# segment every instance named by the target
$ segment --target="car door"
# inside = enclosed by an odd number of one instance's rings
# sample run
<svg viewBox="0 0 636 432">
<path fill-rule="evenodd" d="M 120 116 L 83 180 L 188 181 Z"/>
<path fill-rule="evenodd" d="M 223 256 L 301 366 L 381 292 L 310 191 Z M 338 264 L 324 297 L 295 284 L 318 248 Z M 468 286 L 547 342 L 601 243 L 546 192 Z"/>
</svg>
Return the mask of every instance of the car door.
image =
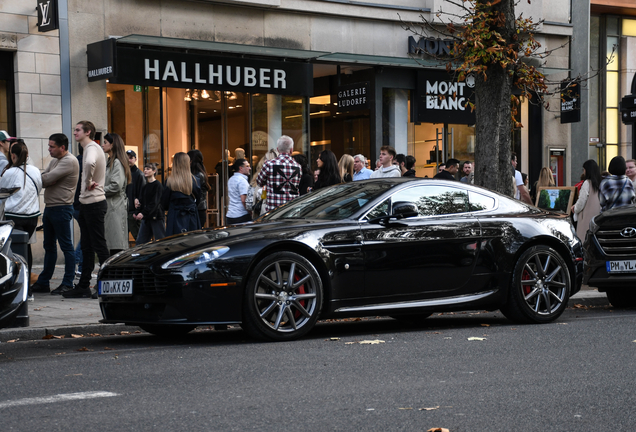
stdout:
<svg viewBox="0 0 636 432">
<path fill-rule="evenodd" d="M 365 295 L 371 298 L 386 297 L 398 301 L 419 298 L 431 298 L 441 296 L 457 295 L 470 291 L 469 282 L 478 256 L 481 233 L 479 222 L 470 211 L 468 193 L 464 187 L 430 182 L 431 184 L 419 185 L 400 190 L 374 208 L 367 216 L 361 225 L 365 270 Z M 390 222 L 385 225 L 368 221 L 384 213 L 389 213 L 397 202 L 414 202 L 418 209 L 418 216 Z"/>
</svg>

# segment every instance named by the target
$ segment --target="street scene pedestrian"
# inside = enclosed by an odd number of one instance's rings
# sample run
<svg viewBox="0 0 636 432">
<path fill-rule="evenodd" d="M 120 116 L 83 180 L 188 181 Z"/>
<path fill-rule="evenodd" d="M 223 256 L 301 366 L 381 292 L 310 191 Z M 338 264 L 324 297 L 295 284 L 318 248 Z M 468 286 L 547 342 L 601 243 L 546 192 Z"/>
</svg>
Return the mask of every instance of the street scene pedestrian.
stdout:
<svg viewBox="0 0 636 432">
<path fill-rule="evenodd" d="M 341 183 L 342 179 L 335 154 L 329 150 L 323 150 L 315 161 L 319 171 L 317 179 L 314 184 L 314 190 L 316 190 L 329 186 Z"/>
<path fill-rule="evenodd" d="M 95 254 L 101 266 L 110 256 L 105 236 L 105 218 L 108 207 L 104 191 L 106 167 L 106 159 L 102 148 L 93 140 L 96 132 L 94 124 L 86 119 L 77 123 L 74 129 L 75 140 L 83 147 L 83 169 L 81 175 L 81 182 L 79 222 L 83 260 L 82 265 L 82 271 L 79 281 L 72 289 L 61 294 L 66 298 L 75 298 L 92 297 L 90 283 L 95 264 Z"/>
<path fill-rule="evenodd" d="M 143 173 L 137 166 L 137 155 L 135 151 L 131 150 L 127 150 L 126 155 L 128 159 L 128 164 L 130 171 L 131 181 L 126 188 L 126 193 L 128 200 L 127 208 L 128 220 L 128 231 L 132 236 L 135 240 L 138 236 L 140 225 L 140 221 L 134 218 L 136 206 L 140 199 L 142 189 L 146 181 Z"/>
<path fill-rule="evenodd" d="M 610 175 L 603 179 L 600 184 L 599 191 L 599 200 L 602 212 L 610 209 L 629 205 L 633 204 L 635 199 L 635 192 L 632 183 L 625 174 L 626 170 L 626 164 L 625 159 L 621 156 L 615 156 L 610 162 L 608 169 Z"/>
<path fill-rule="evenodd" d="M 459 160 L 452 158 L 447 160 L 444 165 L 443 163 L 444 169 L 438 172 L 433 178 L 436 179 L 452 180 L 455 181 L 457 180 L 455 176 L 458 171 L 459 167 Z"/>
<path fill-rule="evenodd" d="M 601 180 L 600 170 L 596 161 L 589 159 L 583 165 L 583 172 L 585 180 L 581 188 L 577 202 L 572 206 L 572 212 L 577 223 L 576 232 L 579 239 L 584 240 L 592 218 L 601 212 L 601 208 L 599 200 L 599 192 Z"/>
<path fill-rule="evenodd" d="M 301 180 L 299 184 L 299 195 L 301 196 L 307 194 L 313 190 L 314 181 L 313 176 L 310 169 L 308 160 L 306 156 L 302 154 L 297 154 L 292 157 L 301 167 Z"/>
<path fill-rule="evenodd" d="M 233 165 L 234 173 L 228 182 L 228 189 L 229 203 L 226 218 L 228 225 L 238 224 L 248 222 L 252 220 L 251 212 L 247 210 L 246 205 L 247 196 L 249 191 L 249 184 L 248 180 L 251 170 L 248 160 L 241 158 L 235 160 Z"/>
<path fill-rule="evenodd" d="M 143 244 L 153 240 L 158 240 L 164 238 L 166 234 L 165 227 L 165 217 L 163 208 L 161 206 L 161 200 L 163 192 L 163 186 L 156 179 L 157 165 L 154 163 L 147 163 L 144 167 L 145 184 L 142 189 L 139 204 L 134 212 L 135 219 L 140 222 L 139 234 L 136 240 L 136 244 Z"/>
<path fill-rule="evenodd" d="M 73 285 L 75 274 L 75 252 L 72 238 L 73 204 L 79 176 L 79 164 L 76 157 L 68 151 L 69 141 L 65 134 L 57 133 L 49 137 L 48 150 L 52 160 L 41 175 L 45 206 L 44 212 L 42 217 L 44 258 L 43 270 L 39 275 L 37 282 L 31 286 L 32 292 L 44 292 L 58 295 L 73 289 Z M 64 276 L 60 285 L 51 291 L 50 282 L 54 272 L 57 259 L 57 243 L 64 255 Z"/>
<path fill-rule="evenodd" d="M 17 142 L 10 147 L 9 154 L 10 159 L 0 175 L 0 188 L 10 189 L 17 188 L 18 190 L 5 201 L 4 218 L 13 221 L 15 229 L 25 231 L 30 239 L 35 231 L 40 213 L 39 200 L 38 196 L 42 188 L 42 180 L 40 170 L 26 162 L 29 154 L 27 146 L 22 142 Z M 30 242 L 27 247 L 28 253 L 27 261 L 30 275 L 33 262 L 33 256 Z"/>
<path fill-rule="evenodd" d="M 168 178 L 162 195 L 161 204 L 162 208 L 167 210 L 166 229 L 166 236 L 197 230 L 201 228 L 196 203 L 200 196 L 201 192 L 197 179 L 191 173 L 189 156 L 183 152 L 179 152 L 174 155 L 172 168 L 172 172 Z"/>
<path fill-rule="evenodd" d="M 132 182 L 131 174 L 123 140 L 118 134 L 111 133 L 105 135 L 102 145 L 104 152 L 108 157 L 106 166 L 104 190 L 107 206 L 104 228 L 108 250 L 111 256 L 129 247 L 128 212 L 127 208 L 128 200 L 126 193 L 127 188 Z"/>
<path fill-rule="evenodd" d="M 368 161 L 365 156 L 361 154 L 354 155 L 354 168 L 353 181 L 357 181 L 369 179 L 373 171 L 366 167 Z"/>
<path fill-rule="evenodd" d="M 196 178 L 201 191 L 197 204 L 197 209 L 199 220 L 202 228 L 205 225 L 208 206 L 208 193 L 210 188 L 207 171 L 203 163 L 203 156 L 200 150 L 196 149 L 192 149 L 187 153 L 190 158 L 190 166 L 191 172 Z M 236 153 L 240 153 L 238 152 L 243 149 L 236 149 Z"/>
<path fill-rule="evenodd" d="M 380 164 L 380 168 L 373 172 L 370 177 L 371 179 L 380 178 L 401 177 L 401 172 L 398 166 L 393 164 L 396 154 L 395 150 L 393 147 L 385 145 L 380 148 L 380 154 L 379 158 Z"/>
<path fill-rule="evenodd" d="M 265 162 L 260 172 L 257 177 L 257 185 L 266 188 L 265 211 L 270 211 L 279 206 L 299 196 L 298 190 L 301 178 L 301 167 L 291 156 L 294 147 L 294 143 L 293 139 L 283 134 L 277 141 L 277 149 L 279 156 L 274 159 Z"/>
</svg>

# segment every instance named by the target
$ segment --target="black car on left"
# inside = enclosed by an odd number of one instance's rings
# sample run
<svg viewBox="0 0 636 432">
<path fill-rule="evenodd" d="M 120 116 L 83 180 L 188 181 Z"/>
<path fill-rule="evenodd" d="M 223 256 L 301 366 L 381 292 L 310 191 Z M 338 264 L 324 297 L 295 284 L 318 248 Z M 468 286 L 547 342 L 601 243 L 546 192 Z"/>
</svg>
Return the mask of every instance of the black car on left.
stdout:
<svg viewBox="0 0 636 432">
<path fill-rule="evenodd" d="M 474 309 L 500 310 L 513 322 L 544 323 L 556 320 L 567 306 L 569 297 L 581 288 L 583 262 L 581 245 L 567 216 L 544 211 L 480 187 L 453 181 L 424 179 L 378 179 L 341 184 L 319 190 L 296 199 L 249 224 L 185 233 L 124 251 L 104 263 L 98 276 L 102 322 L 135 324 L 154 334 L 175 334 L 188 332 L 198 325 L 239 324 L 252 336 L 267 340 L 291 340 L 307 334 L 318 319 L 386 315 L 408 322 L 423 320 L 435 312 Z"/>
</svg>

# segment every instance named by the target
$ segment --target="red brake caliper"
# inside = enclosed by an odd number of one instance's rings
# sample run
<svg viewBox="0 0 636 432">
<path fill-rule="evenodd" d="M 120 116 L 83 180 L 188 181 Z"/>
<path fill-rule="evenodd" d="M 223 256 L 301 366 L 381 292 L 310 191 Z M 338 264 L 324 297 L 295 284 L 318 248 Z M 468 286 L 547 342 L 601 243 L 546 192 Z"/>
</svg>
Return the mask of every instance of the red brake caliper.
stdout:
<svg viewBox="0 0 636 432">
<path fill-rule="evenodd" d="M 522 276 L 522 281 L 531 280 L 531 278 L 530 274 L 527 269 L 524 269 Z M 532 287 L 529 285 L 524 285 L 523 287 L 523 291 L 525 295 L 529 295 L 532 290 Z"/>
<path fill-rule="evenodd" d="M 297 288 L 296 293 L 299 294 L 305 294 L 306 292 L 304 285 L 304 284 Z M 298 319 L 302 315 L 300 311 L 296 310 L 294 314 L 295 319 Z M 307 302 L 307 300 L 302 300 L 298 302 L 304 307 L 302 308 L 306 308 Z M 297 282 L 301 278 L 296 274 L 295 273 L 294 278 L 295 282 Z"/>
</svg>

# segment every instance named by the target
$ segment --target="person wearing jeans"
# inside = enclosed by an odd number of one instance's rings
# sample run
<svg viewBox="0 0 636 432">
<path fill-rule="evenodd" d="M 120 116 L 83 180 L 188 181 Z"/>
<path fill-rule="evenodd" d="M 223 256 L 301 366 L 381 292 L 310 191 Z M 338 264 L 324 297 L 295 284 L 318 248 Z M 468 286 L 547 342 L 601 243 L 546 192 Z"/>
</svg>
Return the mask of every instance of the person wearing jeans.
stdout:
<svg viewBox="0 0 636 432">
<path fill-rule="evenodd" d="M 75 288 L 61 294 L 66 298 L 74 298 L 91 297 L 90 282 L 94 264 L 94 257 L 96 253 L 101 265 L 110 257 L 104 234 L 104 221 L 107 209 L 107 205 L 104 191 L 106 160 L 102 148 L 93 139 L 95 135 L 95 126 L 90 121 L 80 121 L 74 129 L 74 136 L 76 140 L 83 148 L 83 168 L 81 182 L 79 222 L 83 257 L 82 273 L 79 281 Z"/>
<path fill-rule="evenodd" d="M 45 189 L 44 196 L 45 208 L 43 216 L 43 245 L 45 253 L 43 270 L 39 276 L 37 281 L 32 287 L 32 292 L 50 292 L 49 284 L 54 272 L 57 256 L 57 241 L 65 257 L 65 268 L 63 280 L 60 286 L 53 290 L 50 294 L 61 294 L 72 289 L 75 269 L 75 256 L 72 238 L 73 202 L 79 174 L 79 165 L 75 156 L 68 152 L 68 139 L 64 134 L 58 133 L 50 136 L 48 147 L 52 160 L 42 175 L 42 184 Z"/>
</svg>

